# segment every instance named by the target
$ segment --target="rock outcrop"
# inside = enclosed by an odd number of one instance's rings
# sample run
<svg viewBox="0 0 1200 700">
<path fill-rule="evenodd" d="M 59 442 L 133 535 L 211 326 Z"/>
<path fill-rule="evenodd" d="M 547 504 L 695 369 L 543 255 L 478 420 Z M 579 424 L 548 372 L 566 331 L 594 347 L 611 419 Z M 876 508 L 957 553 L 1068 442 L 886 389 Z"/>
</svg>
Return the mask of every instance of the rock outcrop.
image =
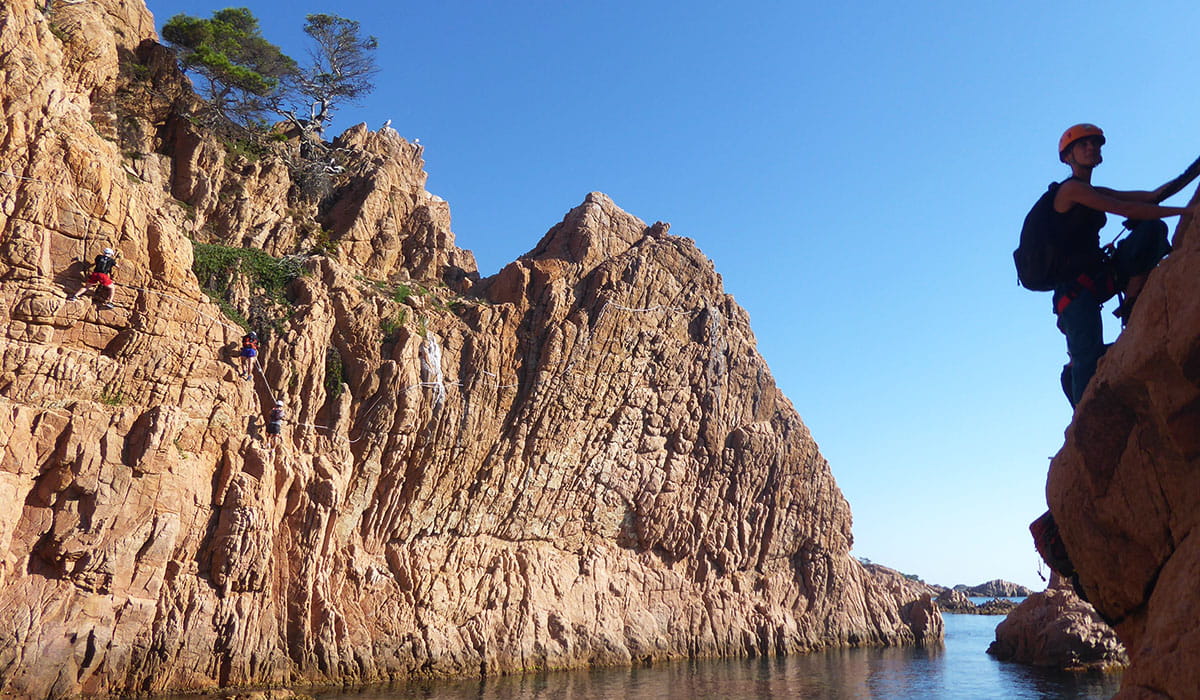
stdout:
<svg viewBox="0 0 1200 700">
<path fill-rule="evenodd" d="M 917 645 L 927 645 L 939 643 L 944 639 L 944 623 L 934 599 L 937 594 L 934 588 L 917 579 L 885 566 L 871 563 L 863 565 L 875 583 L 901 604 L 901 617 L 913 632 Z"/>
<path fill-rule="evenodd" d="M 993 598 L 1020 597 L 1032 595 L 1035 591 L 1021 585 L 999 579 L 995 579 L 976 586 L 957 585 L 953 588 L 971 597 L 989 597 Z"/>
<path fill-rule="evenodd" d="M 1004 598 L 993 598 L 977 606 L 976 609 L 977 614 L 988 615 L 1007 615 L 1017 608 L 1018 604 L 1014 601 Z"/>
<path fill-rule="evenodd" d="M 1047 591 L 1033 594 L 1011 611 L 995 630 L 995 639 L 986 652 L 1001 660 L 1071 671 L 1088 670 L 1112 670 L 1124 667 L 1129 662 L 1124 648 L 1114 632 L 1099 616 L 1091 606 L 1076 595 L 1068 581 L 1053 573 Z"/>
<path fill-rule="evenodd" d="M 941 591 L 934 599 L 941 611 L 963 614 L 974 614 L 978 613 L 977 606 L 972 602 L 967 594 L 959 590 L 947 588 Z"/>
<path fill-rule="evenodd" d="M 1004 598 L 994 598 L 977 605 L 962 591 L 954 589 L 944 589 L 933 599 L 939 609 L 944 612 L 959 614 L 1006 615 L 1017 607 L 1017 602 Z"/>
<path fill-rule="evenodd" d="M 482 281 L 469 252 L 456 248 L 446 203 L 425 191 L 421 150 L 392 131 L 348 130 L 324 169 L 314 169 L 295 140 L 254 155 L 211 126 L 154 35 L 150 15 L 136 0 L 44 4 L 12 0 L 0 7 L 0 295 L 0 447 L 0 693 L 38 698 L 279 684 L 350 683 L 717 655 L 774 655 L 840 645 L 930 643 L 942 635 L 937 609 L 873 578 L 851 556 L 850 511 L 815 443 L 756 351 L 748 319 L 694 243 L 626 214 L 602 194 L 590 194 L 527 255 Z M 68 300 L 88 259 L 107 245 L 121 251 L 114 311 Z M 241 315 L 262 332 L 265 350 L 252 382 L 238 380 L 234 360 Z M 285 401 L 288 420 L 279 448 L 264 445 L 262 415 L 277 397 Z M 259 276 L 232 263 L 244 245 L 287 259 Z"/>
<path fill-rule="evenodd" d="M 1200 597 L 1195 594 L 1200 566 L 1200 260 L 1200 237 L 1195 220 L 1184 216 L 1173 238 L 1174 251 L 1150 276 L 1123 334 L 1105 355 L 1067 430 L 1065 445 L 1051 464 L 1047 488 L 1048 502 L 1088 600 L 1106 618 L 1111 620 L 1132 661 L 1123 677 L 1120 698 L 1194 698 L 1200 685 Z"/>
</svg>

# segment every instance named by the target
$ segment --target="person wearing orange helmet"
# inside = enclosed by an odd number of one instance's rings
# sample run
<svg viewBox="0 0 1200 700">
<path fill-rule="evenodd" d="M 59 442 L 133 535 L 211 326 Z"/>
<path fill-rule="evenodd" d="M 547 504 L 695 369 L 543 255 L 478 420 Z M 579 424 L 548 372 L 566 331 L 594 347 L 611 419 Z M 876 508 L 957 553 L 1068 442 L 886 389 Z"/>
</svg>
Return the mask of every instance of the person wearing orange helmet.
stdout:
<svg viewBox="0 0 1200 700">
<path fill-rule="evenodd" d="M 1200 173 L 1200 158 L 1180 176 L 1152 191 L 1121 191 L 1092 185 L 1093 170 L 1104 161 L 1100 150 L 1106 141 L 1103 131 L 1093 124 L 1081 123 L 1069 127 L 1060 138 L 1058 148 L 1060 160 L 1071 168 L 1071 177 L 1059 184 L 1053 198 L 1053 213 L 1050 218 L 1062 250 L 1064 265 L 1063 282 L 1054 288 L 1053 302 L 1058 328 L 1065 334 L 1070 358 L 1069 377 L 1064 373 L 1064 385 L 1073 406 L 1079 401 L 1105 349 L 1100 311 L 1103 303 L 1121 291 L 1125 298 L 1115 313 L 1125 321 L 1148 274 L 1170 250 L 1164 217 L 1195 213 L 1200 208 L 1168 207 L 1159 203 L 1183 188 Z M 1127 217 L 1126 225 L 1132 232 L 1114 248 L 1101 248 L 1099 233 L 1106 222 L 1106 213 Z"/>
</svg>

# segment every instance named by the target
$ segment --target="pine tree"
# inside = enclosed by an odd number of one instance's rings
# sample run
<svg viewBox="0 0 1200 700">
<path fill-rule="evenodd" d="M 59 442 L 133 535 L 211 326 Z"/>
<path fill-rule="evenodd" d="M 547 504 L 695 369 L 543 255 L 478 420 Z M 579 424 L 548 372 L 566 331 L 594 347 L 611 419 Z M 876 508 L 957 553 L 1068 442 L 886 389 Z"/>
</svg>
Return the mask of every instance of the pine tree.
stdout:
<svg viewBox="0 0 1200 700">
<path fill-rule="evenodd" d="M 354 102 L 370 93 L 374 89 L 373 78 L 378 71 L 374 53 L 379 43 L 374 36 L 361 37 L 359 22 L 334 15 L 324 14 L 309 14 L 303 31 L 312 39 L 314 45 L 310 52 L 311 65 L 294 74 L 292 91 L 309 101 L 307 119 L 300 120 L 291 109 L 278 111 L 309 132 L 322 133 L 336 107 L 343 101 Z"/>
<path fill-rule="evenodd" d="M 180 14 L 173 16 L 163 28 L 162 34 L 167 43 L 178 51 L 182 68 L 205 79 L 200 93 L 218 113 L 239 124 L 248 125 L 261 121 L 266 114 L 274 110 L 287 85 L 298 73 L 297 63 L 261 36 L 257 20 L 248 8 L 227 8 L 213 13 L 211 20 Z"/>
</svg>

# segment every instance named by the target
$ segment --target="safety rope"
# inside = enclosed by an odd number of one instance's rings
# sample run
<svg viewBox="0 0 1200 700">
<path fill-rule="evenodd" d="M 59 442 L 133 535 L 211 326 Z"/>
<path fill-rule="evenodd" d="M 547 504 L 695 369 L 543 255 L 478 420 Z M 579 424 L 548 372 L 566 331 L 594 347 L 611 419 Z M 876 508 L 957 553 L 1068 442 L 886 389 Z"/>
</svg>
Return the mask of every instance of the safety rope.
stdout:
<svg viewBox="0 0 1200 700">
<path fill-rule="evenodd" d="M 469 375 L 455 381 L 418 382 L 400 387 L 396 394 L 405 393 L 414 389 L 423 388 L 461 387 L 468 383 L 473 375 Z M 629 307 L 607 301 L 601 309 L 600 316 L 608 307 L 629 312 L 642 313 L 665 311 L 676 313 L 688 313 L 679 307 L 660 305 L 644 308 Z M 572 359 L 559 364 L 563 368 L 555 375 L 564 378 L 571 376 L 576 361 Z M 295 426 L 333 432 L 332 427 L 320 424 L 296 422 Z M 329 437 L 344 440 L 350 444 L 356 443 L 368 434 L 376 431 L 362 430 L 358 437 L 353 439 L 331 434 Z M 488 387 L 502 390 L 519 388 L 519 384 L 503 384 L 498 382 L 488 383 Z M 357 420 L 360 422 L 368 419 L 377 404 L 359 415 Z M 482 370 L 478 373 L 498 380 L 499 376 L 486 370 Z"/>
<path fill-rule="evenodd" d="M 679 307 L 672 306 L 656 305 L 652 307 L 644 308 L 633 308 L 627 307 L 614 303 L 606 301 L 604 306 L 601 311 L 610 306 L 616 309 L 625 311 L 642 313 L 660 311 L 684 314 L 689 312 Z"/>
<path fill-rule="evenodd" d="M 326 425 L 296 421 L 294 425 L 299 428 L 328 431 L 327 438 L 340 440 L 352 445 L 357 443 L 370 434 L 378 434 L 382 431 L 363 428 L 355 438 L 345 437 L 334 433 L 334 428 Z M 405 394 L 415 389 L 427 388 L 462 387 L 475 375 L 468 375 L 461 379 L 453 381 L 422 381 L 400 387 L 396 394 Z M 662 311 L 685 313 L 684 309 L 660 305 L 644 308 L 632 308 L 613 303 L 606 303 L 601 312 L 608 307 L 635 313 Z M 262 363 L 256 355 L 252 365 L 253 369 L 262 380 L 262 384 L 273 407 L 278 399 L 271 386 Z M 376 409 L 382 406 L 383 391 L 378 391 L 371 404 L 356 416 L 354 423 L 365 423 L 371 419 Z M 165 292 L 132 285 L 121 285 L 125 288 L 177 300 L 186 304 L 194 304 L 196 300 L 190 300 Z M 562 368 L 554 375 L 566 380 L 572 375 L 576 359 L 571 359 L 557 364 Z M 193 308 L 196 314 L 209 319 L 228 329 L 240 332 L 244 329 L 219 318 L 211 316 Z M 484 385 L 499 390 L 517 389 L 519 384 L 504 384 L 497 381 Z M 478 374 L 498 380 L 498 375 L 482 369 Z M 585 346 L 590 347 L 591 343 L 590 337 Z M 187 420 L 205 420 L 200 418 L 190 418 Z M 273 452 L 274 444 L 268 447 Z M 573 385 L 568 379 L 567 386 Z"/>
<path fill-rule="evenodd" d="M 245 329 L 222 318 L 205 313 L 197 308 L 197 299 L 188 299 L 163 291 L 130 284 L 120 284 L 121 288 L 172 299 L 189 307 L 197 315 L 232 331 L 236 335 Z M 602 317 L 610 307 L 617 310 L 634 313 L 666 312 L 670 314 L 685 314 L 690 312 L 677 306 L 657 305 L 642 308 L 625 306 L 606 300 L 596 318 Z M 456 381 L 425 381 L 403 386 L 396 392 L 405 394 L 414 389 L 431 388 L 461 387 L 474 376 L 468 375 Z M 356 444 L 368 434 L 379 431 L 362 430 L 356 439 L 334 434 L 331 426 L 296 421 L 295 426 L 330 432 L 329 437 L 345 441 L 349 444 Z M 262 387 L 270 398 L 270 402 L 273 407 L 278 400 L 265 373 L 263 364 L 256 355 L 251 368 L 262 379 Z M 498 381 L 485 385 L 498 390 L 518 389 L 519 383 L 505 384 L 499 382 L 499 376 L 487 370 L 482 370 L 478 373 Z M 361 423 L 370 419 L 375 409 L 382 405 L 382 394 L 377 394 L 371 406 L 360 413 L 354 421 Z M 571 376 L 577 358 L 572 358 L 560 364 L 563 368 L 555 374 L 562 378 Z M 54 184 L 43 180 L 17 175 L 8 171 L 0 171 L 4 175 L 20 180 L 50 185 Z M 115 293 L 107 303 L 131 311 L 132 307 L 116 304 Z M 591 334 L 583 347 L 584 354 L 591 347 Z M 80 210 L 73 211 L 85 217 L 86 223 L 91 216 Z M 75 205 L 81 204 L 75 199 Z"/>
</svg>

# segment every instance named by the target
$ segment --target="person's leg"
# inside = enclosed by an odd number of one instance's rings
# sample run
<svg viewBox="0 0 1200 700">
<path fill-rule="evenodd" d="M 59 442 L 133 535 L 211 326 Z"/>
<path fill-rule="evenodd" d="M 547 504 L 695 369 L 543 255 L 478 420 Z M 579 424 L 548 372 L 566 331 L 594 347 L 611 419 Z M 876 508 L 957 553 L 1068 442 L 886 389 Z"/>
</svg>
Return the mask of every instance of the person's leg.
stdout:
<svg viewBox="0 0 1200 700">
<path fill-rule="evenodd" d="M 1072 364 L 1069 362 L 1064 365 L 1060 374 L 1060 384 L 1063 392 L 1073 409 L 1075 405 L 1075 400 L 1073 386 L 1073 377 Z"/>
<path fill-rule="evenodd" d="M 1103 342 L 1103 327 L 1100 313 L 1101 307 L 1091 292 L 1084 290 L 1058 315 L 1058 327 L 1066 337 L 1068 353 L 1071 359 L 1071 386 L 1074 404 L 1080 400 L 1089 381 L 1095 371 L 1097 363 L 1105 348 Z"/>
</svg>

